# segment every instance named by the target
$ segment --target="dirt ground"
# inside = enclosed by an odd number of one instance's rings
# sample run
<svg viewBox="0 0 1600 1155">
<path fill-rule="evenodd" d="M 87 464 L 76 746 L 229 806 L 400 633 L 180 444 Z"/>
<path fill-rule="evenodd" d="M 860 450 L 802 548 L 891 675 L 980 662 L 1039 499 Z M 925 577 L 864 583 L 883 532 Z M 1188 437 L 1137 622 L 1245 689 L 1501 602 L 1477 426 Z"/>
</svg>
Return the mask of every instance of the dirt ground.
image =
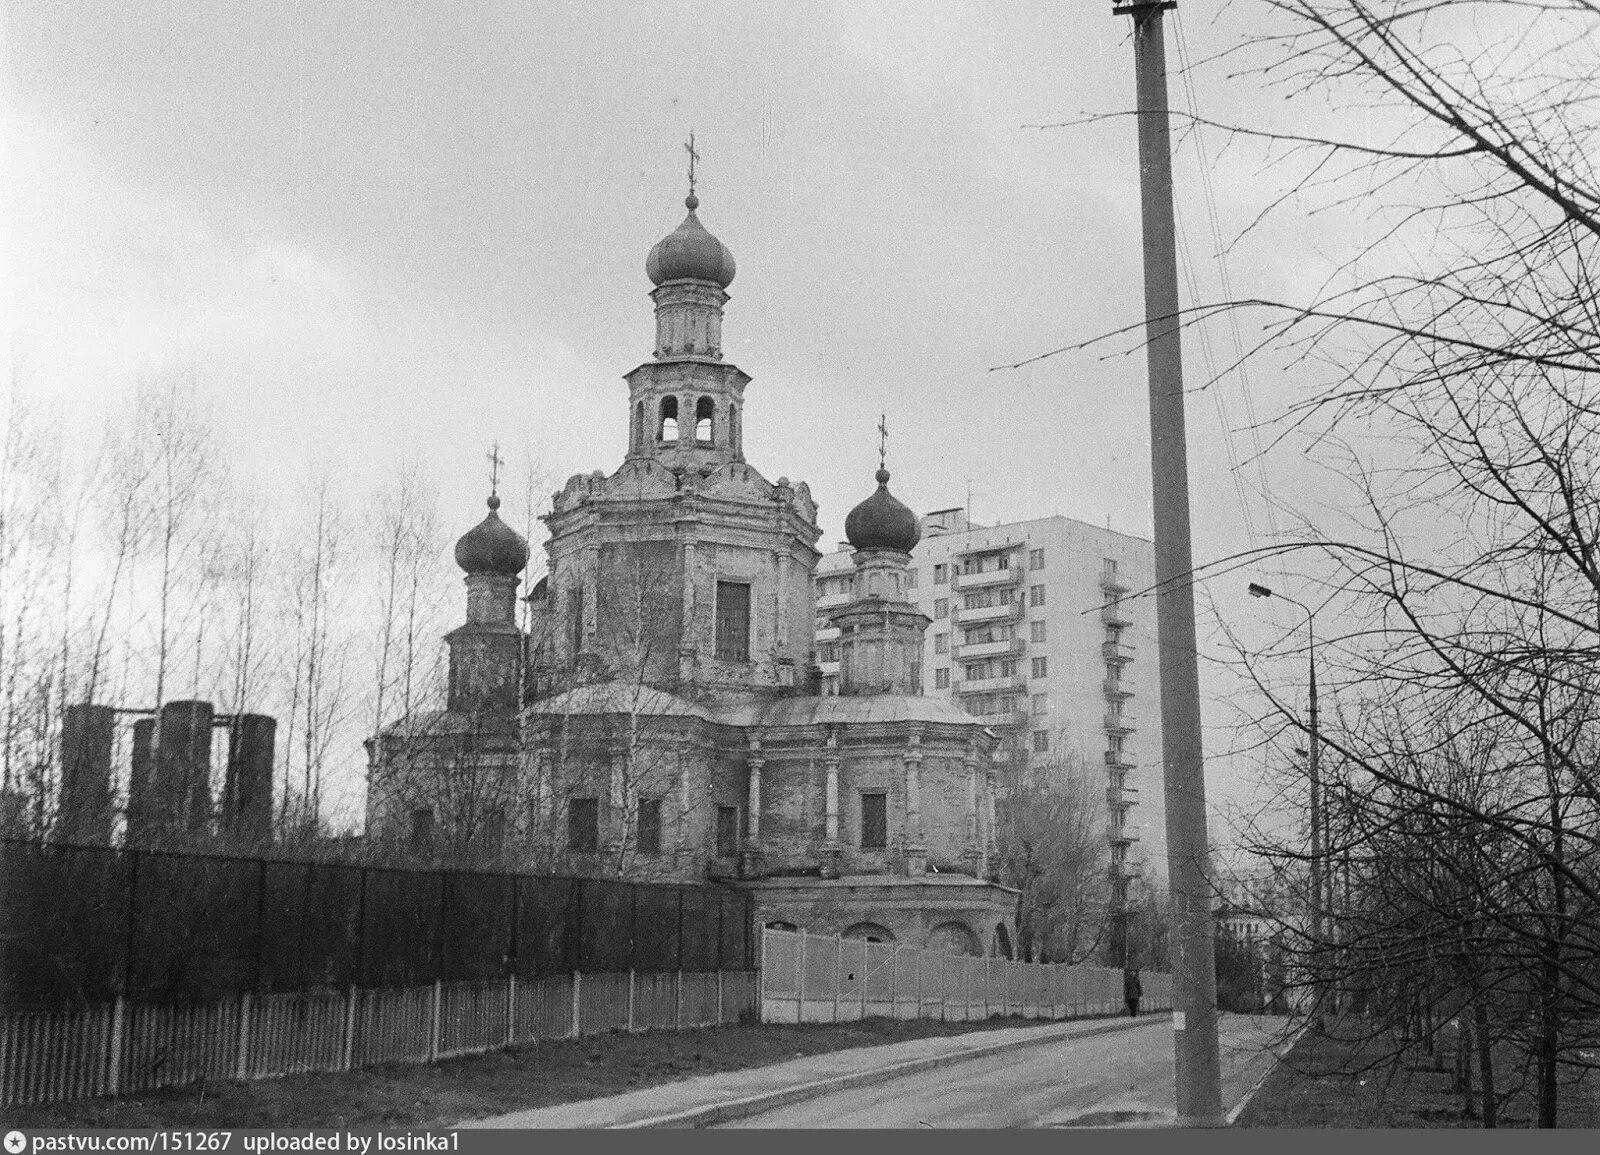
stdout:
<svg viewBox="0 0 1600 1155">
<path fill-rule="evenodd" d="M 116 1099 L 108 1098 L 6 1111 L 6 1126 L 24 1129 L 71 1127 L 130 1128 L 439 1127 L 472 1118 L 611 1095 L 703 1074 L 761 1066 L 811 1054 L 989 1029 L 1038 1025 L 1037 1019 L 997 1018 L 971 1023 L 877 1019 L 837 1024 L 727 1026 L 679 1032 L 619 1033 L 548 1042 L 432 1065 L 390 1065 L 340 1074 L 317 1074 L 248 1082 L 199 1085 Z"/>
<path fill-rule="evenodd" d="M 1478 1128 L 1482 1120 L 1463 1111 L 1463 1095 L 1454 1087 L 1452 1051 L 1443 1046 L 1437 1059 L 1421 1054 L 1407 1056 L 1397 1064 L 1385 1063 L 1363 1070 L 1380 1057 L 1381 1048 L 1355 1041 L 1356 1029 L 1334 1027 L 1327 1036 L 1306 1032 L 1289 1056 L 1272 1072 L 1235 1123 L 1239 1127 L 1284 1128 Z M 1504 1097 L 1499 1108 L 1499 1128 L 1529 1128 L 1536 1117 L 1536 1102 L 1529 1087 L 1522 1086 L 1523 1058 L 1508 1047 L 1496 1051 L 1496 1085 Z M 1600 1072 L 1591 1072 L 1582 1081 L 1568 1075 L 1559 1092 L 1559 1125 L 1564 1128 L 1600 1128 Z"/>
</svg>

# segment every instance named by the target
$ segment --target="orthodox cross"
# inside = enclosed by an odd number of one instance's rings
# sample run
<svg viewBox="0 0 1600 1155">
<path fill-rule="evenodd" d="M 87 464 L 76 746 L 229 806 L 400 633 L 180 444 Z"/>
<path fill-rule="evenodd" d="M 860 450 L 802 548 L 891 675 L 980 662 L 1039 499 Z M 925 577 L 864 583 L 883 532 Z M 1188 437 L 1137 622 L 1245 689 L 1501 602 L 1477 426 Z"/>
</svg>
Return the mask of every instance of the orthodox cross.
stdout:
<svg viewBox="0 0 1600 1155">
<path fill-rule="evenodd" d="M 887 439 L 888 437 L 888 431 L 886 421 L 886 414 L 881 414 L 877 428 L 880 434 L 880 469 L 885 468 Z"/>
<path fill-rule="evenodd" d="M 491 465 L 491 495 L 496 497 L 497 493 L 498 476 L 502 460 L 498 452 L 498 442 L 493 442 L 491 453 L 486 456 Z"/>
<path fill-rule="evenodd" d="M 696 182 L 695 167 L 699 155 L 694 146 L 694 134 L 691 130 L 688 141 L 684 146 L 689 156 L 689 165 L 688 174 L 690 195 L 694 195 Z"/>
</svg>

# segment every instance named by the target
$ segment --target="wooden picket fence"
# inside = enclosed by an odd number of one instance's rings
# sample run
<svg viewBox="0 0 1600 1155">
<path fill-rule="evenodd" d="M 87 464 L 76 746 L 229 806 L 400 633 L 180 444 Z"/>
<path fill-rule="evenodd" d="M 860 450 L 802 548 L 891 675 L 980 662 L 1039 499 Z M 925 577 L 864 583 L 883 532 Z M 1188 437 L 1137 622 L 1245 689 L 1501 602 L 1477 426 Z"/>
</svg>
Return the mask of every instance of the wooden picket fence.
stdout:
<svg viewBox="0 0 1600 1155">
<path fill-rule="evenodd" d="M 754 971 L 574 974 L 521 983 L 514 978 L 433 984 L 429 986 L 240 996 L 207 1005 L 140 1005 L 123 1000 L 76 1010 L 11 1013 L 0 1018 L 0 1108 L 138 1092 L 205 1081 L 242 1080 L 359 1068 L 384 1063 L 421 1063 L 535 1042 L 617 1030 L 679 1029 L 735 1022 L 756 1011 L 758 980 Z"/>
<path fill-rule="evenodd" d="M 760 976 L 762 1021 L 777 1022 L 858 1020 L 874 1016 L 966 1020 L 1008 1015 L 1044 1019 L 1063 1019 L 1123 1013 L 1123 971 L 1091 965 L 1041 964 L 994 958 L 951 955 L 923 948 L 767 928 L 763 932 Z M 1141 1009 L 1164 1011 L 1172 1008 L 1171 977 L 1161 972 L 1141 972 Z"/>
</svg>

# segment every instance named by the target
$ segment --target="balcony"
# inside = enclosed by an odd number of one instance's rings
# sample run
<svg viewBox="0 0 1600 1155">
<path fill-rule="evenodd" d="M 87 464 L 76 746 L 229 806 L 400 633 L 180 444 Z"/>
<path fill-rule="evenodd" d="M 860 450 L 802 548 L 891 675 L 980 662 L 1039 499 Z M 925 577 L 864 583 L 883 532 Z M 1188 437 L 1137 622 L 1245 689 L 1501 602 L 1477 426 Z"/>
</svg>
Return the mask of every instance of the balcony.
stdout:
<svg viewBox="0 0 1600 1155">
<path fill-rule="evenodd" d="M 818 610 L 822 610 L 839 607 L 848 604 L 852 599 L 853 595 L 849 591 L 824 595 L 819 595 L 816 600 L 816 606 Z"/>
<path fill-rule="evenodd" d="M 1023 577 L 1023 570 L 1015 565 L 1006 569 L 994 570 L 977 573 L 953 573 L 953 588 L 959 591 L 967 591 L 983 588 L 994 588 L 1019 585 Z"/>
<path fill-rule="evenodd" d="M 954 689 L 957 694 L 968 694 L 1016 690 L 1021 688 L 1026 684 L 1018 674 L 981 679 L 963 680 L 955 682 Z"/>
<path fill-rule="evenodd" d="M 835 626 L 815 630 L 814 640 L 819 643 L 823 643 L 838 640 L 841 635 L 841 631 L 839 627 Z"/>
<path fill-rule="evenodd" d="M 1131 587 L 1124 578 L 1117 574 L 1102 570 L 1099 579 L 1099 588 L 1113 599 L 1131 592 Z"/>
<path fill-rule="evenodd" d="M 1126 752 L 1105 751 L 1104 756 L 1104 761 L 1107 767 L 1124 771 L 1136 769 L 1136 764 Z"/>
<path fill-rule="evenodd" d="M 819 661 L 818 666 L 824 676 L 837 676 L 840 671 L 841 661 Z"/>
<path fill-rule="evenodd" d="M 969 609 L 964 607 L 951 606 L 951 620 L 962 625 L 973 625 L 987 622 L 1016 621 L 1021 615 L 1022 606 L 1019 601 L 1012 602 L 986 607 Z"/>
<path fill-rule="evenodd" d="M 1132 624 L 1132 619 L 1124 600 L 1120 597 L 1107 601 L 1101 608 L 1101 620 L 1103 624 L 1111 626 L 1125 627 Z"/>
<path fill-rule="evenodd" d="M 1108 872 L 1111 878 L 1129 881 L 1139 878 L 1142 874 L 1140 863 L 1125 861 L 1110 863 Z"/>
<path fill-rule="evenodd" d="M 1109 700 L 1124 701 L 1133 696 L 1133 691 L 1129 684 L 1120 680 L 1107 679 L 1102 682 L 1103 695 Z"/>
<path fill-rule="evenodd" d="M 1103 659 L 1107 662 L 1124 663 L 1133 660 L 1134 652 L 1134 647 L 1124 642 L 1107 640 L 1102 643 L 1101 650 Z"/>
<path fill-rule="evenodd" d="M 1131 796 L 1137 794 L 1137 788 L 1122 786 L 1108 786 L 1106 790 L 1106 799 L 1108 807 L 1120 808 L 1137 805 L 1137 798 Z"/>
<path fill-rule="evenodd" d="M 1021 654 L 1026 646 L 1021 638 L 1011 638 L 997 641 L 959 644 L 954 649 L 954 656 L 960 660 L 969 660 L 994 656 L 1011 656 Z"/>
<path fill-rule="evenodd" d="M 1020 728 L 1026 724 L 1028 716 L 1022 709 L 996 713 L 988 713 L 973 715 L 974 719 L 988 727 L 996 729 L 1005 729 Z M 1019 750 L 1011 753 L 1006 760 L 1013 762 L 1025 761 L 1025 753 Z"/>
<path fill-rule="evenodd" d="M 1104 714 L 1103 723 L 1104 728 L 1108 733 L 1117 734 L 1126 734 L 1132 732 L 1136 729 L 1133 716 L 1123 713 L 1116 713 L 1108 711 Z"/>
<path fill-rule="evenodd" d="M 1129 844 L 1139 841 L 1138 830 L 1136 826 L 1126 825 L 1119 826 L 1113 823 L 1107 825 L 1106 834 L 1108 842 L 1115 844 L 1119 843 Z"/>
</svg>

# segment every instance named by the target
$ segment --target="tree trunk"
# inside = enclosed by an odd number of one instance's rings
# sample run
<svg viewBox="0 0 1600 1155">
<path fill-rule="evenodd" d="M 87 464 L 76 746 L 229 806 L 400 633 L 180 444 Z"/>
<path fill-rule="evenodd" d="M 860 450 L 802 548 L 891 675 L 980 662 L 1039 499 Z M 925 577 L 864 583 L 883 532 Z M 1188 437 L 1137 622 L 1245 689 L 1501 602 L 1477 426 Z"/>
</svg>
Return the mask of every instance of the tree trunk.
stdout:
<svg viewBox="0 0 1600 1155">
<path fill-rule="evenodd" d="M 1473 1010 L 1474 1022 L 1474 1036 L 1478 1051 L 1480 1076 L 1479 1080 L 1481 1103 L 1482 1127 L 1487 1128 L 1497 1128 L 1497 1110 L 1492 1049 L 1487 1003 L 1480 997 L 1474 1004 Z"/>
</svg>

